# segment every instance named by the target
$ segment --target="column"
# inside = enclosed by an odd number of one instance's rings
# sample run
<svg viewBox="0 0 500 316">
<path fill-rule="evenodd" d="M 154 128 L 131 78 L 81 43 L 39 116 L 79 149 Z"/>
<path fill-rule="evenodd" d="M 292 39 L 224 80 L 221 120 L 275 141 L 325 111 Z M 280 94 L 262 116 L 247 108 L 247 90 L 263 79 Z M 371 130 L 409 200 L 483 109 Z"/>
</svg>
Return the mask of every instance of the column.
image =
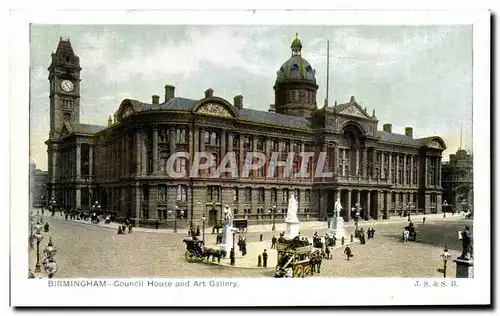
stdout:
<svg viewBox="0 0 500 316">
<path fill-rule="evenodd" d="M 343 151 L 342 158 L 342 176 L 345 176 L 346 174 L 345 167 L 346 167 L 345 163 L 346 157 L 346 151 L 345 149 L 341 150 Z"/>
<path fill-rule="evenodd" d="M 407 186 L 406 185 L 407 182 L 406 169 L 407 171 L 406 166 L 407 156 L 405 153 L 403 156 L 403 170 L 402 174 L 403 178 L 403 185 Z"/>
<path fill-rule="evenodd" d="M 135 147 L 136 153 L 135 157 L 136 169 L 136 177 L 141 176 L 141 162 L 142 158 L 141 147 L 141 133 L 140 131 L 136 131 L 135 135 L 134 133 L 135 141 Z"/>
<path fill-rule="evenodd" d="M 139 223 L 141 216 L 141 205 L 140 192 L 140 188 L 138 183 L 136 183 L 134 187 L 135 195 L 134 193 L 135 207 L 135 219 L 136 227 L 139 227 Z"/>
<path fill-rule="evenodd" d="M 302 182 L 303 181 L 307 179 L 303 179 L 303 175 L 301 173 L 301 169 L 302 159 L 299 159 L 300 162 L 298 166 L 298 170 L 297 171 L 300 175 L 297 179 Z M 305 143 L 302 141 L 300 141 L 300 152 L 297 154 L 299 155 L 303 154 L 305 149 Z"/>
<path fill-rule="evenodd" d="M 76 179 L 80 179 L 81 175 L 81 143 L 77 143 L 76 146 Z"/>
<path fill-rule="evenodd" d="M 140 140 L 141 160 L 141 176 L 145 176 L 148 172 L 148 153 L 147 142 L 149 142 L 150 133 L 144 134 L 144 132 L 139 132 L 140 136 L 139 138 Z"/>
<path fill-rule="evenodd" d="M 395 164 L 396 164 L 395 168 L 396 184 L 398 184 L 400 180 L 399 177 L 399 171 L 400 157 L 399 153 L 396 153 L 396 159 Z"/>
<path fill-rule="evenodd" d="M 130 135 L 126 134 L 124 137 L 124 154 L 122 157 L 122 162 L 124 166 L 124 176 L 129 176 L 130 172 L 129 164 L 130 158 L 130 151 L 131 153 L 132 149 L 128 147 L 130 147 L 130 140 L 129 142 Z"/>
<path fill-rule="evenodd" d="M 437 159 L 436 157 L 437 171 L 437 185 L 440 189 L 442 187 L 441 182 L 442 181 L 441 178 L 442 174 L 441 173 L 441 157 L 440 155 Z"/>
<path fill-rule="evenodd" d="M 171 155 L 176 152 L 176 131 L 175 127 L 171 127 L 169 131 L 169 147 L 170 155 Z"/>
<path fill-rule="evenodd" d="M 385 168 L 384 162 L 385 164 L 385 153 L 383 152 L 381 152 L 381 157 L 380 170 L 379 175 L 380 173 L 379 179 L 382 178 L 383 178 L 387 175 L 385 175 L 385 171 L 383 170 L 385 170 L 384 166 Z"/>
<path fill-rule="evenodd" d="M 391 183 L 392 183 L 392 153 L 390 152 L 387 153 L 388 157 L 388 182 Z"/>
<path fill-rule="evenodd" d="M 238 178 L 240 178 L 243 169 L 244 163 L 244 155 L 243 144 L 244 136 L 241 134 L 239 134 L 239 157 L 237 157 L 238 161 Z M 275 171 L 276 178 L 278 178 L 279 177 L 277 167 Z"/>
<path fill-rule="evenodd" d="M 339 155 L 339 148 L 337 143 L 335 141 L 334 146 L 334 160 L 335 171 L 334 175 L 336 176 L 339 175 L 343 175 L 342 173 L 342 169 L 340 170 L 338 170 L 338 165 L 340 156 Z M 341 174 L 338 174 L 339 173 Z"/>
<path fill-rule="evenodd" d="M 93 146 L 89 144 L 89 173 L 90 179 L 92 179 L 93 173 Z"/>
<path fill-rule="evenodd" d="M 414 182 L 413 175 L 413 167 L 414 155 L 411 155 L 410 158 L 410 167 L 409 176 L 410 182 L 410 186 L 413 186 L 413 180 Z"/>
<path fill-rule="evenodd" d="M 367 170 L 368 163 L 367 156 L 367 149 L 368 148 L 364 147 L 363 152 L 363 177 L 366 178 L 368 177 Z"/>
<path fill-rule="evenodd" d="M 367 192 L 367 201 L 366 205 L 367 205 L 366 215 L 367 213 L 366 218 L 371 219 L 372 215 L 371 217 L 371 192 L 369 189 Z"/>
<path fill-rule="evenodd" d="M 81 207 L 81 190 L 80 188 L 76 188 L 75 195 L 75 205 L 76 209 L 82 208 Z"/>
<path fill-rule="evenodd" d="M 390 211 L 389 213 L 390 205 L 390 200 L 391 198 L 390 191 L 384 191 L 385 209 L 385 219 L 389 219 L 390 217 Z"/>
<path fill-rule="evenodd" d="M 219 163 L 220 163 L 226 154 L 226 134 L 225 130 L 221 130 L 220 145 L 220 152 Z M 222 195 L 222 192 L 221 193 Z"/>
<path fill-rule="evenodd" d="M 357 190 L 356 201 L 357 205 L 358 203 L 360 207 L 362 207 L 361 200 L 361 190 Z"/>
<path fill-rule="evenodd" d="M 157 174 L 158 166 L 158 131 L 156 125 L 153 129 L 152 151 L 152 164 L 153 164 L 152 168 L 152 172 L 153 174 Z"/>
<path fill-rule="evenodd" d="M 205 151 L 205 130 L 202 128 L 200 128 L 199 131 L 199 149 L 201 152 Z"/>
<path fill-rule="evenodd" d="M 351 189 L 347 189 L 348 193 L 347 195 L 348 197 L 345 212 L 345 217 L 346 221 L 349 221 L 350 219 L 351 205 Z"/>
<path fill-rule="evenodd" d="M 428 185 L 428 157 L 426 154 L 425 159 L 424 176 L 424 186 L 427 187 Z"/>
<path fill-rule="evenodd" d="M 358 177 L 359 175 L 360 156 L 360 151 L 359 147 L 356 147 L 356 165 L 355 172 L 356 172 L 355 176 Z"/>
<path fill-rule="evenodd" d="M 340 197 L 340 193 L 339 189 L 334 189 L 334 204 Z"/>
</svg>

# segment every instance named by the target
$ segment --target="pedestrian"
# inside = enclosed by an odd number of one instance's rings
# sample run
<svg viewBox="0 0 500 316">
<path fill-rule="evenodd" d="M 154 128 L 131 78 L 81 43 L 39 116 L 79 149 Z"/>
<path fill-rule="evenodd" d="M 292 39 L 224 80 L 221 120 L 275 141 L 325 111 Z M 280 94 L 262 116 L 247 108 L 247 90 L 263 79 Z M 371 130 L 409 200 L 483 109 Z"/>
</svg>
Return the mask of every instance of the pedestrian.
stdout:
<svg viewBox="0 0 500 316">
<path fill-rule="evenodd" d="M 422 221 L 423 219 L 423 224 L 425 224 L 426 218 L 424 215 L 423 217 Z"/>
<path fill-rule="evenodd" d="M 158 220 L 156 220 L 155 225 L 155 229 L 158 230 L 159 228 L 159 224 L 160 224 Z"/>
<path fill-rule="evenodd" d="M 371 228 L 371 238 L 373 239 L 374 238 L 375 230 L 372 226 Z"/>
<path fill-rule="evenodd" d="M 347 260 L 351 260 L 349 259 L 354 256 L 352 253 L 351 249 L 350 248 L 348 244 L 345 248 L 344 252 L 345 256 L 346 254 Z"/>
<path fill-rule="evenodd" d="M 129 224 L 128 229 L 129 234 L 133 233 L 132 232 L 132 226 L 133 225 Z"/>
<path fill-rule="evenodd" d="M 266 251 L 266 249 L 264 249 L 264 251 L 262 255 L 263 261 L 263 267 L 265 268 L 267 267 L 267 263 L 268 255 Z"/>
<path fill-rule="evenodd" d="M 200 227 L 201 226 L 197 225 L 196 230 L 196 235 L 199 236 L 200 236 Z"/>
<path fill-rule="evenodd" d="M 246 243 L 244 239 L 242 242 L 242 256 L 245 256 L 247 254 Z"/>
<path fill-rule="evenodd" d="M 117 234 L 123 234 L 122 228 L 121 224 L 119 227 L 118 225 Z"/>
<path fill-rule="evenodd" d="M 326 258 L 327 259 L 331 259 L 331 255 L 330 248 L 327 246 L 325 250 Z"/>
<path fill-rule="evenodd" d="M 273 235 L 271 242 L 272 241 L 271 249 L 276 249 L 276 246 L 277 238 Z"/>
</svg>

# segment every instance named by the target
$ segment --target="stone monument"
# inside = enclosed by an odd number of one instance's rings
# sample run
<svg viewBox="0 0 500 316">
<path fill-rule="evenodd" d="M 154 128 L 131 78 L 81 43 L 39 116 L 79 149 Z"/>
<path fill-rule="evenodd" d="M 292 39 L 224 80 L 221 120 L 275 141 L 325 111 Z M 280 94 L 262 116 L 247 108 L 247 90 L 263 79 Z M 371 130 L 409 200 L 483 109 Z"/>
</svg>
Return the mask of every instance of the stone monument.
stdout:
<svg viewBox="0 0 500 316">
<path fill-rule="evenodd" d="M 231 210 L 228 205 L 226 205 L 224 211 L 224 221 L 222 237 L 222 241 L 220 245 L 220 249 L 225 251 L 229 254 L 230 251 L 233 246 L 233 230 L 234 232 L 233 223 L 233 216 Z"/>
<path fill-rule="evenodd" d="M 293 238 L 299 235 L 300 223 L 297 216 L 298 204 L 293 193 L 292 193 L 289 199 L 288 207 L 287 212 L 287 216 L 285 220 L 285 237 L 288 238 Z"/>
<path fill-rule="evenodd" d="M 453 260 L 456 264 L 456 278 L 473 278 L 474 273 L 473 264 L 473 256 L 472 235 L 468 227 L 466 226 L 464 231 L 459 231 L 459 239 L 462 240 L 462 253 L 457 259 Z"/>
<path fill-rule="evenodd" d="M 344 225 L 344 221 L 343 217 L 340 216 L 340 212 L 341 212 L 343 208 L 340 201 L 339 197 L 335 203 L 333 218 L 331 219 L 329 233 L 330 234 L 334 235 L 337 240 L 341 240 L 343 236 L 346 240 L 349 236 L 349 235 L 345 229 Z"/>
</svg>

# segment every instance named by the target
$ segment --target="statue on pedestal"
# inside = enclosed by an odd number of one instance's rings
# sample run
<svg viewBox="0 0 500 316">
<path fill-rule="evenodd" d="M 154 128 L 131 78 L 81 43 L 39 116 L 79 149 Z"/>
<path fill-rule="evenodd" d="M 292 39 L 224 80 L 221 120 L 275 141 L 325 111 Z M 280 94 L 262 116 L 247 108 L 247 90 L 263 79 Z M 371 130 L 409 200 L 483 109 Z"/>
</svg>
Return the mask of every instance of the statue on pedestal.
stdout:
<svg viewBox="0 0 500 316">
<path fill-rule="evenodd" d="M 297 222 L 299 221 L 297 216 L 298 204 L 293 193 L 292 193 L 289 199 L 288 207 L 287 212 L 287 216 L 285 220 L 285 221 L 290 222 Z"/>
<path fill-rule="evenodd" d="M 472 237 L 471 233 L 468 226 L 466 226 L 464 231 L 463 231 L 461 235 L 462 237 L 462 253 L 460 257 L 460 258 L 465 259 L 469 259 L 473 258 Z"/>
<path fill-rule="evenodd" d="M 231 210 L 227 204 L 224 210 L 225 221 L 224 224 L 231 227 L 233 226 L 233 218 Z"/>
<path fill-rule="evenodd" d="M 343 209 L 340 201 L 340 198 L 337 198 L 337 201 L 335 202 L 334 211 L 334 217 L 339 217 L 342 210 Z"/>
</svg>

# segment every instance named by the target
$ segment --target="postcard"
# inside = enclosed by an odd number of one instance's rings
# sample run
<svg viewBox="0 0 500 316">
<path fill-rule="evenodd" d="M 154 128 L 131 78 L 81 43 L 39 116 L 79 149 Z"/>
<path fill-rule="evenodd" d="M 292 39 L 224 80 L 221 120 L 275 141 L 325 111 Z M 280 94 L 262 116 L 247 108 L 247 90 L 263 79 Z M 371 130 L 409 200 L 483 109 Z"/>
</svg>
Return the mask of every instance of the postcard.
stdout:
<svg viewBox="0 0 500 316">
<path fill-rule="evenodd" d="M 23 11 L 11 13 L 18 35 L 11 37 L 11 122 L 19 137 L 11 149 L 12 161 L 11 256 L 12 306 L 81 306 L 81 300 L 96 306 L 278 306 L 491 305 L 490 202 L 489 189 L 489 12 L 377 11 L 241 11 L 140 11 L 114 15 L 104 11 L 66 11 L 48 16 Z"/>
</svg>

